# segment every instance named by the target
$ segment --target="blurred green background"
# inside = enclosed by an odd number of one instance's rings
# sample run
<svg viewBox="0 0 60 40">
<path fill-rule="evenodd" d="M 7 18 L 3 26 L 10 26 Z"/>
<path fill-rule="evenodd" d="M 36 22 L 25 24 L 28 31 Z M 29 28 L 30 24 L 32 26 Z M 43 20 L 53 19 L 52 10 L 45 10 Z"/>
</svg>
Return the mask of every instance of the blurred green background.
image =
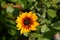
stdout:
<svg viewBox="0 0 60 40">
<path fill-rule="evenodd" d="M 0 12 L 0 40 L 54 40 L 52 39 L 53 37 L 56 33 L 60 33 L 60 0 L 0 0 L 0 5 L 1 3 L 0 9 L 1 7 Z M 39 18 L 38 21 L 40 24 L 37 28 L 37 30 L 36 31 L 32 31 L 29 33 L 27 33 L 22 35 L 21 36 L 20 31 L 17 30 L 15 21 L 17 16 L 20 14 L 18 13 L 25 12 L 30 12 L 28 11 L 36 12 L 36 14 L 38 17 Z M 59 40 L 60 40 L 60 39 L 59 38 Z"/>
</svg>

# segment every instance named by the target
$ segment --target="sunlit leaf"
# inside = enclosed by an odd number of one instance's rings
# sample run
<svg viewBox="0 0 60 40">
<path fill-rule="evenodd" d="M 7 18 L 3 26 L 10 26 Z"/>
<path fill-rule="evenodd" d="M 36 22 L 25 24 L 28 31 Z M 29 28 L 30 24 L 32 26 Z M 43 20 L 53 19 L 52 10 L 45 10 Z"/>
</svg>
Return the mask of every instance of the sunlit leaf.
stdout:
<svg viewBox="0 0 60 40">
<path fill-rule="evenodd" d="M 6 10 L 6 11 L 8 14 L 13 13 L 14 9 L 13 7 L 9 6 L 8 6 Z"/>
<path fill-rule="evenodd" d="M 42 27 L 41 30 L 42 33 L 46 33 L 46 32 L 50 31 L 46 24 L 41 26 Z"/>
<path fill-rule="evenodd" d="M 48 15 L 53 18 L 56 17 L 56 11 L 52 10 L 53 9 L 48 9 L 47 12 Z"/>
<path fill-rule="evenodd" d="M 29 33 L 25 33 L 22 35 L 27 36 L 28 36 Z"/>
</svg>

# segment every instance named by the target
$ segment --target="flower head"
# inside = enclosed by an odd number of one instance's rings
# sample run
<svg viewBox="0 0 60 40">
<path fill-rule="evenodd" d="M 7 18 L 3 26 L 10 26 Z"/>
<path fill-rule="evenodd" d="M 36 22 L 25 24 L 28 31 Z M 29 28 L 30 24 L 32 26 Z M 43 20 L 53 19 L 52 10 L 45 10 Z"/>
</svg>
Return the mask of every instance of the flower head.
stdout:
<svg viewBox="0 0 60 40">
<path fill-rule="evenodd" d="M 18 30 L 22 30 L 20 32 L 21 34 L 24 33 L 30 32 L 30 30 L 36 30 L 36 27 L 40 24 L 37 22 L 36 21 L 38 17 L 37 18 L 36 13 L 30 12 L 29 13 L 25 12 L 26 13 L 23 13 L 17 17 L 16 21 L 17 25 L 16 25 Z"/>
</svg>

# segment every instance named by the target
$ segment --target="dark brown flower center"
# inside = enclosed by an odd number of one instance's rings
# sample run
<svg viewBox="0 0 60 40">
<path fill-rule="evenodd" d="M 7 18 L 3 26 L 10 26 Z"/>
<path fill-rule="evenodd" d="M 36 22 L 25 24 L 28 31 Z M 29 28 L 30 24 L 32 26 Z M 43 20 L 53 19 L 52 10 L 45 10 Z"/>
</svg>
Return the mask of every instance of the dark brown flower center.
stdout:
<svg viewBox="0 0 60 40">
<path fill-rule="evenodd" d="M 24 25 L 29 25 L 31 20 L 28 18 L 27 17 L 24 21 Z"/>
<path fill-rule="evenodd" d="M 31 24 L 30 23 L 30 20 L 24 20 L 24 24 L 27 25 Z"/>
</svg>

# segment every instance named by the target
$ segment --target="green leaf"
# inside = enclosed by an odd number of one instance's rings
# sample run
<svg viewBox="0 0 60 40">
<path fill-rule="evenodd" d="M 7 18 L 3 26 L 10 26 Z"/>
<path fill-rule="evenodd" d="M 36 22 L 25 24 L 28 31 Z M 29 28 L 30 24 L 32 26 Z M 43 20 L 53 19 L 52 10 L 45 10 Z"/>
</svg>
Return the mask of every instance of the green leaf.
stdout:
<svg viewBox="0 0 60 40">
<path fill-rule="evenodd" d="M 29 3 L 35 2 L 37 0 L 28 0 Z"/>
<path fill-rule="evenodd" d="M 47 12 L 48 15 L 53 18 L 56 17 L 56 11 L 52 10 L 53 9 L 48 9 Z"/>
<path fill-rule="evenodd" d="M 7 3 L 4 1 L 1 2 L 1 7 L 5 7 L 3 6 Z"/>
<path fill-rule="evenodd" d="M 60 21 L 57 22 L 52 24 L 51 26 L 56 29 L 59 30 L 60 30 Z"/>
<path fill-rule="evenodd" d="M 24 33 L 23 35 L 27 37 L 29 33 Z"/>
<path fill-rule="evenodd" d="M 10 29 L 11 28 L 16 30 L 17 29 L 16 26 L 11 25 L 7 25 L 8 27 L 6 28 Z"/>
<path fill-rule="evenodd" d="M 51 39 L 54 35 L 56 33 L 53 31 L 49 31 L 43 34 L 44 39 L 45 38 Z"/>
<path fill-rule="evenodd" d="M 42 35 L 38 33 L 33 33 L 29 34 L 32 35 L 30 36 L 36 38 L 37 37 L 41 37 Z"/>
<path fill-rule="evenodd" d="M 48 8 L 52 5 L 47 1 L 49 0 L 44 0 L 43 4 L 44 3 Z"/>
<path fill-rule="evenodd" d="M 6 19 L 5 22 L 10 25 L 15 25 L 15 21 L 14 20 Z"/>
<path fill-rule="evenodd" d="M 30 33 L 29 40 L 36 40 L 36 38 L 39 38 L 43 36 L 39 33 Z"/>
<path fill-rule="evenodd" d="M 15 36 L 17 32 L 18 31 L 14 29 L 10 29 L 9 31 L 8 29 L 8 33 L 13 36 Z"/>
<path fill-rule="evenodd" d="M 41 37 L 43 38 L 38 38 L 38 40 L 50 40 L 47 38 L 45 38 Z"/>
<path fill-rule="evenodd" d="M 51 24 L 51 21 L 47 19 L 45 19 L 45 23 L 47 24 Z"/>
<path fill-rule="evenodd" d="M 47 17 L 46 16 L 46 9 L 44 7 L 42 17 L 43 18 Z"/>
<path fill-rule="evenodd" d="M 46 33 L 46 32 L 50 31 L 46 24 L 41 26 L 42 27 L 41 30 L 42 33 Z"/>
<path fill-rule="evenodd" d="M 9 6 L 8 6 L 6 10 L 6 11 L 8 14 L 13 13 L 14 9 L 13 7 Z"/>
<path fill-rule="evenodd" d="M 60 0 L 53 0 L 54 3 L 59 3 L 60 1 Z"/>
</svg>

